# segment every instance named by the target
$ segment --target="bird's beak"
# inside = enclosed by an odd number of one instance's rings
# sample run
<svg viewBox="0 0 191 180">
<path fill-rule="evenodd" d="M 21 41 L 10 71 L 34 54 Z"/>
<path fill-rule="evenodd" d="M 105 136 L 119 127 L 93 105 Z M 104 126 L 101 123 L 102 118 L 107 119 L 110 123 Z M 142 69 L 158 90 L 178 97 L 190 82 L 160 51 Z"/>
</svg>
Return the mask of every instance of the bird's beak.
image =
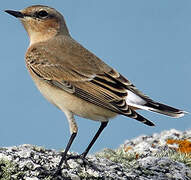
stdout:
<svg viewBox="0 0 191 180">
<path fill-rule="evenodd" d="M 20 11 L 6 10 L 5 11 L 5 12 L 17 18 L 24 18 L 24 16 Z"/>
</svg>

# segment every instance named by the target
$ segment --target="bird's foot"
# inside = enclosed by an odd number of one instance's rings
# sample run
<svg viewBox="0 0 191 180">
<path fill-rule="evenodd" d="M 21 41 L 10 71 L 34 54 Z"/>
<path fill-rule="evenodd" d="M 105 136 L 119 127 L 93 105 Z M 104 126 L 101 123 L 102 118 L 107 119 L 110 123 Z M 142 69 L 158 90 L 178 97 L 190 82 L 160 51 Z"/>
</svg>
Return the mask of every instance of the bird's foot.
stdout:
<svg viewBox="0 0 191 180">
<path fill-rule="evenodd" d="M 82 164 L 86 169 L 86 166 L 88 166 L 95 170 L 96 171 L 100 171 L 100 169 L 99 169 L 90 161 L 89 161 L 85 158 L 85 154 L 81 153 L 83 154 L 77 155 L 72 155 L 67 157 L 66 162 L 71 159 L 81 159 L 83 163 Z"/>
<path fill-rule="evenodd" d="M 71 155 L 67 157 L 66 158 L 65 163 L 69 164 L 66 162 L 71 159 L 81 159 L 83 161 L 83 165 L 88 165 L 89 162 L 85 157 L 83 153 L 79 155 Z"/>
<path fill-rule="evenodd" d="M 66 159 L 62 162 L 64 163 L 59 163 L 59 165 L 55 168 L 50 169 L 48 170 L 45 168 L 41 167 L 39 170 L 40 174 L 39 172 L 39 177 L 50 176 L 51 178 L 51 180 L 62 180 L 62 171 L 65 167 L 65 169 L 69 169 L 70 167 L 68 163 L 67 164 L 67 159 Z"/>
<path fill-rule="evenodd" d="M 39 173 L 38 178 L 43 179 L 41 178 L 47 177 L 51 177 L 52 180 L 58 180 L 62 178 L 59 178 L 63 176 L 62 175 L 61 170 L 63 169 L 58 169 L 58 168 L 55 170 L 56 169 L 48 170 L 46 168 L 42 168 L 42 166 L 39 170 Z"/>
<path fill-rule="evenodd" d="M 63 166 L 64 165 L 62 168 L 62 163 L 60 163 L 56 169 L 48 170 L 43 169 L 43 170 L 41 169 L 40 175 L 42 176 L 46 175 L 47 176 L 51 176 L 52 180 L 58 180 L 62 179 L 62 170 L 65 168 L 69 169 L 70 168 L 71 168 L 67 161 L 69 160 L 80 159 L 82 160 L 82 166 L 84 166 L 85 170 L 88 166 L 89 167 L 96 171 L 103 171 L 97 167 L 90 161 L 89 161 L 85 158 L 83 153 L 79 155 L 67 155 L 63 162 Z"/>
</svg>

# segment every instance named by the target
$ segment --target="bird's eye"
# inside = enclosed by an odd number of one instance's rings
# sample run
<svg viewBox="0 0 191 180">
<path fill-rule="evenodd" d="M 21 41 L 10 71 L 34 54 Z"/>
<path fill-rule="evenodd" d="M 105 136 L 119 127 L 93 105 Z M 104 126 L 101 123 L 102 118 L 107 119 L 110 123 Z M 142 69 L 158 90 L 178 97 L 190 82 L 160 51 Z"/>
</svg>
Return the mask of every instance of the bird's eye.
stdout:
<svg viewBox="0 0 191 180">
<path fill-rule="evenodd" d="M 44 18 L 48 16 L 48 13 L 44 10 L 40 10 L 42 11 L 37 12 L 37 17 L 40 18 Z"/>
</svg>

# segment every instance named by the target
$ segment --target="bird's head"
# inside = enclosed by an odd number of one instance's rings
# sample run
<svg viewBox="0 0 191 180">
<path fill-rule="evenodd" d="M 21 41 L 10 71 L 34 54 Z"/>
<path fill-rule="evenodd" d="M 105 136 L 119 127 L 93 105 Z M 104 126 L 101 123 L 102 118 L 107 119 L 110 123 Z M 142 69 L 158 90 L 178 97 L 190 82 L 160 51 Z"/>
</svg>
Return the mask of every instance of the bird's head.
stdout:
<svg viewBox="0 0 191 180">
<path fill-rule="evenodd" d="M 19 11 L 7 10 L 4 11 L 6 12 L 20 19 L 20 20 L 24 26 L 30 38 L 30 44 L 36 43 L 38 42 L 45 41 L 59 34 L 68 35 L 69 37 L 69 32 L 64 19 L 62 15 L 57 11 L 53 8 L 46 6 L 38 5 L 34 5 L 36 6 L 31 6 Z"/>
</svg>

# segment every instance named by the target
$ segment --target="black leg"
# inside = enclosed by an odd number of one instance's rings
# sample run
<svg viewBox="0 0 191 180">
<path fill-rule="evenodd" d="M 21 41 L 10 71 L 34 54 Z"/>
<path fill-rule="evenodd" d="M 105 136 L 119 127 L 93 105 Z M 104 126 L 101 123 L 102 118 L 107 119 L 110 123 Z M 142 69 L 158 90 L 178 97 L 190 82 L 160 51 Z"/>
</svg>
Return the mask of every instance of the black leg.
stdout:
<svg viewBox="0 0 191 180">
<path fill-rule="evenodd" d="M 69 150 L 77 134 L 78 133 L 72 133 L 72 135 L 71 135 L 68 143 L 65 150 L 61 155 L 62 157 L 56 170 L 57 171 L 51 172 L 51 171 L 49 172 L 45 171 L 44 173 L 42 170 L 42 174 L 48 175 L 52 175 L 53 176 L 53 180 L 54 179 L 59 176 L 61 175 L 61 168 L 64 161 L 65 161 L 65 162 L 67 166 L 67 153 Z"/>
<path fill-rule="evenodd" d="M 77 134 L 78 133 L 72 133 L 72 134 L 67 145 L 65 150 L 62 154 L 62 157 L 59 163 L 58 168 L 58 170 L 59 172 L 63 163 L 66 159 L 67 153 L 69 150 L 71 146 L 73 141 L 75 138 Z"/>
<path fill-rule="evenodd" d="M 67 157 L 67 160 L 72 159 L 76 159 L 80 158 L 83 159 L 83 160 L 86 165 L 87 161 L 86 159 L 85 161 L 85 158 L 91 148 L 101 133 L 106 126 L 107 126 L 108 122 L 101 122 L 101 126 L 99 128 L 97 132 L 88 146 L 85 150 L 81 155 L 71 156 Z"/>
<path fill-rule="evenodd" d="M 82 158 L 85 158 L 91 148 L 101 133 L 106 126 L 107 126 L 108 122 L 101 122 L 101 126 L 99 128 L 97 132 L 90 143 L 86 149 L 81 155 Z"/>
<path fill-rule="evenodd" d="M 59 163 L 56 173 L 54 173 L 53 177 L 56 177 L 61 174 L 61 167 L 64 161 L 65 161 L 66 165 L 67 164 L 67 160 L 72 159 L 76 159 L 80 158 L 82 159 L 84 164 L 89 164 L 89 163 L 85 158 L 91 148 L 103 130 L 106 126 L 107 126 L 108 122 L 101 122 L 101 124 L 97 132 L 88 146 L 85 150 L 81 155 L 71 156 L 67 157 L 67 153 L 71 146 L 73 141 L 75 138 L 77 134 L 78 133 L 73 133 L 70 138 L 66 148 L 64 152 L 63 154 L 62 152 L 62 157 L 60 162 Z M 98 168 L 93 166 L 95 165 L 89 165 L 93 168 L 97 170 L 98 170 L 100 169 L 96 169 Z"/>
</svg>

